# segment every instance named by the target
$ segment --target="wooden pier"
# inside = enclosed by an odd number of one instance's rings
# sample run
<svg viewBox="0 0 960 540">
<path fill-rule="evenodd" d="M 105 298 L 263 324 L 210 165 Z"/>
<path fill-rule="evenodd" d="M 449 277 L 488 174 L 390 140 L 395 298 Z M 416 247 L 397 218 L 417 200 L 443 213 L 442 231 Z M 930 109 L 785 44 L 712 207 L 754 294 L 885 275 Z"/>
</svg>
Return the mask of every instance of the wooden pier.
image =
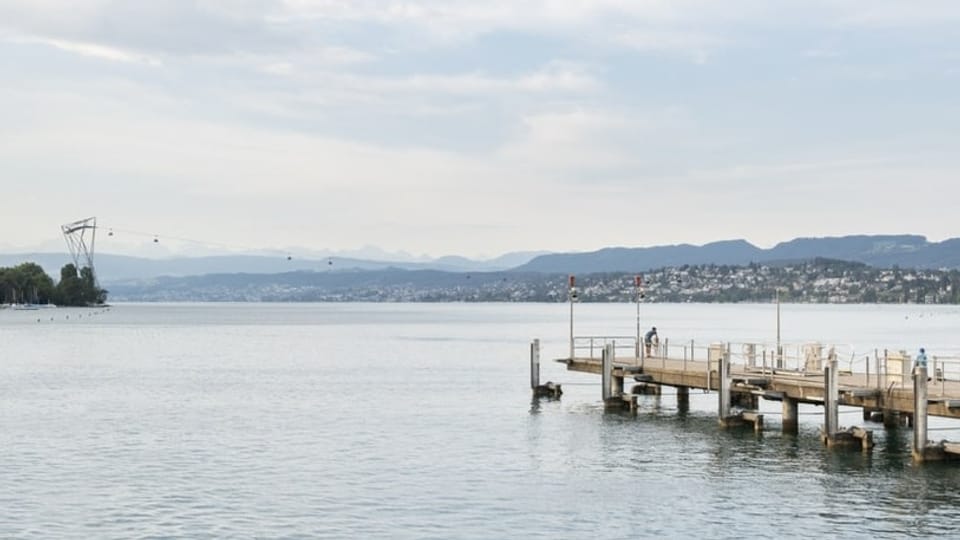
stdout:
<svg viewBox="0 0 960 540">
<path fill-rule="evenodd" d="M 778 345 L 715 343 L 698 347 L 692 342 L 671 346 L 666 341 L 647 353 L 636 338 L 591 336 L 571 338 L 569 357 L 558 359 L 568 370 L 601 375 L 602 398 L 606 408 L 636 411 L 638 394 L 659 393 L 663 386 L 675 387 L 678 400 L 687 400 L 691 389 L 718 392 L 718 423 L 725 428 L 749 426 L 758 431 L 764 429 L 764 422 L 758 406 L 760 399 L 782 402 L 781 430 L 795 434 L 798 429 L 798 404 L 823 405 L 825 414 L 820 436 L 827 447 L 856 447 L 868 451 L 873 445 L 872 432 L 859 426 L 841 427 L 838 421 L 838 406 L 860 407 L 865 420 L 881 416 L 885 426 L 890 427 L 906 422 L 913 427 L 913 457 L 918 462 L 960 459 L 960 443 L 942 442 L 934 444 L 927 441 L 927 416 L 960 418 L 960 359 L 934 358 L 928 367 L 914 367 L 910 356 L 904 351 L 876 351 L 872 354 L 841 361 L 834 348 L 811 343 L 791 348 Z M 535 394 L 560 397 L 560 385 L 539 383 L 540 344 L 536 339 L 531 345 L 531 386 Z M 624 390 L 628 382 L 633 384 L 629 391 Z"/>
</svg>

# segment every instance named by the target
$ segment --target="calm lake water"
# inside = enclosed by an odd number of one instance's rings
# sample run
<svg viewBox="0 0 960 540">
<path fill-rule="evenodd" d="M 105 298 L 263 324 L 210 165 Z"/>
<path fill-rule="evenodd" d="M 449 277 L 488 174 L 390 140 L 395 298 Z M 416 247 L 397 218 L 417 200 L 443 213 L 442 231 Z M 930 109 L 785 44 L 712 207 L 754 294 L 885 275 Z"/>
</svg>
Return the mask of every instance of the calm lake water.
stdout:
<svg viewBox="0 0 960 540">
<path fill-rule="evenodd" d="M 778 403 L 763 404 L 771 416 L 764 434 L 717 429 L 715 394 L 692 394 L 689 412 L 678 412 L 673 395 L 642 397 L 640 414 L 603 413 L 598 377 L 572 373 L 548 359 L 566 355 L 569 311 L 566 304 L 162 304 L 115 306 L 108 310 L 0 311 L 0 538 L 264 537 L 269 538 L 444 538 L 829 537 L 862 538 L 960 535 L 960 465 L 912 465 L 909 454 L 910 432 L 873 425 L 877 446 L 872 454 L 826 451 L 816 437 L 823 409 L 802 407 L 799 437 L 779 433 Z M 783 305 L 783 339 L 847 344 L 859 351 L 882 347 L 956 354 L 960 347 L 960 309 L 955 307 Z M 670 340 L 774 341 L 775 318 L 773 305 L 651 305 L 643 306 L 644 327 L 654 324 Z M 576 305 L 577 334 L 634 334 L 636 326 L 633 304 Z M 543 341 L 542 379 L 565 383 L 562 400 L 530 399 L 528 345 L 535 336 Z M 930 439 L 960 438 L 948 420 L 939 422 Z M 862 424 L 858 410 L 841 414 L 841 425 Z"/>
</svg>

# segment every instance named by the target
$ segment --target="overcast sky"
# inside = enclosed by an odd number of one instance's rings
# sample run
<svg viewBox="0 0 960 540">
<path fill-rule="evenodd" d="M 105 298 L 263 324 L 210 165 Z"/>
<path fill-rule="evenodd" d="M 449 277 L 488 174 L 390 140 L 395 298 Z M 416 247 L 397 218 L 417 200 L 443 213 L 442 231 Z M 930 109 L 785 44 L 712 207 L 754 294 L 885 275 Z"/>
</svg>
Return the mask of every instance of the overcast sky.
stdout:
<svg viewBox="0 0 960 540">
<path fill-rule="evenodd" d="M 368 245 L 417 254 L 487 256 L 521 250 L 583 251 L 609 246 L 643 246 L 743 238 L 764 248 L 795 237 L 914 232 L 936 241 L 960 235 L 960 1 L 575 0 L 377 0 L 0 0 L 0 248 L 61 243 L 59 224 L 96 215 L 101 226 L 243 247 L 350 249 Z M 100 251 L 116 251 L 149 239 L 121 233 L 97 237 Z"/>
</svg>

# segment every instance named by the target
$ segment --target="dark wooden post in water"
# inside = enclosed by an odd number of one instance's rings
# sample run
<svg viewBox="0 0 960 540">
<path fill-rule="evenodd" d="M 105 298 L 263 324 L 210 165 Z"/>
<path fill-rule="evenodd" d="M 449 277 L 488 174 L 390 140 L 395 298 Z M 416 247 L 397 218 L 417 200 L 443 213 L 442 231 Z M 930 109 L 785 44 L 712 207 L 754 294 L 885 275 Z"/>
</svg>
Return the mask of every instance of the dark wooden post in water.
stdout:
<svg viewBox="0 0 960 540">
<path fill-rule="evenodd" d="M 530 367 L 531 387 L 534 397 L 544 396 L 558 398 L 562 395 L 562 389 L 560 384 L 548 381 L 546 384 L 540 385 L 540 343 L 539 339 L 534 339 L 531 344 L 530 349 Z"/>
<path fill-rule="evenodd" d="M 684 411 L 689 410 L 689 387 L 683 386 L 677 386 L 676 389 L 677 402 L 678 410 L 682 410 Z"/>
<path fill-rule="evenodd" d="M 782 401 L 782 432 L 784 433 L 797 434 L 799 429 L 798 422 L 798 401 L 791 399 L 785 397 Z"/>
</svg>

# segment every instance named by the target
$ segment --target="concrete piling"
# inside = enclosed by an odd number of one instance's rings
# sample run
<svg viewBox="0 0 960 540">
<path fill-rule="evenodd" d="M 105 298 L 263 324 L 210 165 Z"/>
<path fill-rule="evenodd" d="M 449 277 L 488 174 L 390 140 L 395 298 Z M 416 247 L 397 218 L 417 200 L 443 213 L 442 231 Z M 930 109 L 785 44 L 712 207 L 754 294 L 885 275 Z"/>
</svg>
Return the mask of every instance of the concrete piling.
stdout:
<svg viewBox="0 0 960 540">
<path fill-rule="evenodd" d="M 914 370 L 914 403 L 913 426 L 913 445 L 912 452 L 913 458 L 917 461 L 925 461 L 925 452 L 928 446 L 927 435 L 927 370 L 925 366 L 917 366 Z"/>
<path fill-rule="evenodd" d="M 841 430 L 839 423 L 839 403 L 838 364 L 836 355 L 831 353 L 828 357 L 827 364 L 824 368 L 824 423 L 821 433 L 822 440 L 828 448 L 843 447 L 858 447 L 865 451 L 869 451 L 873 446 L 872 431 L 857 427 Z"/>
<path fill-rule="evenodd" d="M 534 339 L 530 347 L 530 363 L 531 389 L 536 389 L 540 384 L 539 380 L 540 376 L 540 339 Z"/>
<path fill-rule="evenodd" d="M 544 397 L 559 398 L 562 393 L 562 388 L 560 384 L 548 381 L 546 384 L 540 384 L 540 339 L 535 339 L 531 342 L 530 349 L 530 384 L 534 397 Z"/>
<path fill-rule="evenodd" d="M 752 425 L 757 432 L 762 431 L 763 423 L 763 415 L 759 414 L 754 410 L 742 411 L 736 415 L 732 414 L 732 397 L 731 393 L 732 381 L 730 374 L 730 349 L 728 344 L 719 358 L 718 383 L 719 390 L 718 405 L 719 425 L 724 428 L 729 428 Z"/>
<path fill-rule="evenodd" d="M 718 413 L 721 425 L 726 425 L 726 419 L 731 417 L 729 365 L 729 354 L 725 351 L 719 358 L 718 388 L 719 392 Z"/>
<path fill-rule="evenodd" d="M 676 388 L 676 392 L 678 408 L 682 408 L 689 409 L 689 387 L 683 386 L 679 386 Z"/>
<path fill-rule="evenodd" d="M 838 398 L 837 363 L 835 358 L 830 360 L 824 370 L 825 386 L 824 402 L 825 414 L 823 430 L 826 436 L 831 439 L 838 430 Z"/>
<path fill-rule="evenodd" d="M 602 350 L 601 365 L 601 375 L 602 397 L 604 403 L 608 403 L 613 395 L 612 390 L 612 368 L 614 357 L 614 349 L 612 344 L 606 344 Z"/>
<path fill-rule="evenodd" d="M 798 401 L 791 399 L 785 397 L 782 401 L 782 433 L 797 434 L 799 429 L 798 418 Z"/>
</svg>

